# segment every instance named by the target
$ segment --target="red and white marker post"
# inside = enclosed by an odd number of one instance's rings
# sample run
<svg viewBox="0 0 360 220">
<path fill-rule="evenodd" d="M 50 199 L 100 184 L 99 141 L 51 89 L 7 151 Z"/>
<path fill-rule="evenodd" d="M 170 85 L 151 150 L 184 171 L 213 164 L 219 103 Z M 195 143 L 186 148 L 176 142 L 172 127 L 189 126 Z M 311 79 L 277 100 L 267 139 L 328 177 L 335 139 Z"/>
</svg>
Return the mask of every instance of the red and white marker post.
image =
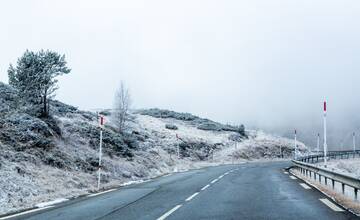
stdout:
<svg viewBox="0 0 360 220">
<path fill-rule="evenodd" d="M 105 122 L 105 118 L 104 116 L 99 114 L 98 116 L 99 118 L 100 134 L 100 138 L 99 155 L 99 159 L 98 176 L 98 182 L 97 186 L 98 190 L 100 189 L 101 177 L 101 170 L 102 154 L 102 145 L 103 133 L 103 129 Z"/>
<path fill-rule="evenodd" d="M 326 168 L 327 165 L 327 126 L 326 122 L 327 112 L 327 104 L 325 100 L 324 102 L 324 114 L 323 118 L 324 124 L 324 164 Z"/>
</svg>

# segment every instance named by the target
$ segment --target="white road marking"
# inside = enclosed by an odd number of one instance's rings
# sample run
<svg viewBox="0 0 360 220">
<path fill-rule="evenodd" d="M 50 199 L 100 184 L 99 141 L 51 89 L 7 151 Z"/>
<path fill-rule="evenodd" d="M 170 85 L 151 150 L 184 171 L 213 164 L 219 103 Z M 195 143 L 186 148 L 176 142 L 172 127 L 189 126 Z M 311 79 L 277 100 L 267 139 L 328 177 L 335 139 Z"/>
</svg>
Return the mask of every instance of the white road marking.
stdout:
<svg viewBox="0 0 360 220">
<path fill-rule="evenodd" d="M 45 202 L 37 204 L 36 207 L 41 208 L 45 207 L 50 206 L 64 202 L 70 200 L 65 198 L 64 198 L 60 198 L 49 202 Z"/>
<path fill-rule="evenodd" d="M 284 172 L 284 174 L 290 174 L 288 172 Z"/>
<path fill-rule="evenodd" d="M 294 176 L 290 176 L 291 179 L 295 180 L 298 179 Z"/>
<path fill-rule="evenodd" d="M 333 203 L 327 199 L 318 199 L 334 211 L 339 212 L 343 212 L 344 210 Z"/>
<path fill-rule="evenodd" d="M 191 200 L 199 194 L 199 192 L 197 192 L 195 193 L 189 197 L 185 200 L 187 202 Z"/>
<path fill-rule="evenodd" d="M 220 179 L 224 177 L 224 175 L 222 175 L 217 178 Z"/>
<path fill-rule="evenodd" d="M 183 205 L 178 205 L 176 206 L 172 209 L 167 212 L 163 215 L 156 220 L 164 220 L 165 219 L 178 209 Z"/>
<path fill-rule="evenodd" d="M 209 187 L 210 185 L 209 184 L 205 186 L 200 190 L 203 191 Z"/>
<path fill-rule="evenodd" d="M 302 183 L 300 183 L 301 186 L 305 189 L 310 189 L 312 188 L 307 185 L 308 184 Z"/>
<path fill-rule="evenodd" d="M 92 197 L 103 194 L 117 190 L 115 189 L 111 189 L 103 192 L 101 192 L 97 193 L 88 195 L 87 197 Z"/>
<path fill-rule="evenodd" d="M 27 211 L 12 215 L 0 218 L 0 220 L 10 219 L 11 218 L 27 214 L 39 211 L 50 208 L 55 207 L 53 206 L 46 206 L 48 207 L 39 208 Z"/>
<path fill-rule="evenodd" d="M 216 182 L 220 179 L 213 179 L 215 180 L 211 181 L 211 184 L 217 183 Z"/>
</svg>

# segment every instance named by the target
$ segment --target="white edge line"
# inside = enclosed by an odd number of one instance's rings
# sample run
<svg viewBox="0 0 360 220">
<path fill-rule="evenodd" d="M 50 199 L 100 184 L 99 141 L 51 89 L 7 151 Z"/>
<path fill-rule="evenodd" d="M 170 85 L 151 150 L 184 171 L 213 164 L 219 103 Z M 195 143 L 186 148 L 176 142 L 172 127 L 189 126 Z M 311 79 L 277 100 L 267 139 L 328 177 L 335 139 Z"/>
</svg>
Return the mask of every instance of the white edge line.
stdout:
<svg viewBox="0 0 360 220">
<path fill-rule="evenodd" d="M 209 184 L 205 186 L 200 190 L 203 191 L 209 187 L 210 185 Z"/>
<path fill-rule="evenodd" d="M 325 198 L 323 199 L 319 199 L 319 200 L 330 208 L 334 211 L 339 212 L 343 212 L 344 210 L 339 207 L 329 200 Z"/>
<path fill-rule="evenodd" d="M 88 195 L 87 197 L 92 197 L 103 194 L 117 190 L 118 189 L 112 189 L 102 192 L 97 193 Z"/>
<path fill-rule="evenodd" d="M 294 176 L 290 176 L 291 179 L 295 180 L 298 179 Z"/>
<path fill-rule="evenodd" d="M 167 212 L 163 215 L 160 217 L 156 219 L 158 220 L 164 220 L 165 219 L 178 209 L 183 205 L 178 205 L 176 206 Z"/>
<path fill-rule="evenodd" d="M 53 206 L 46 206 L 48 207 L 44 207 L 31 210 L 27 211 L 26 211 L 12 215 L 0 218 L 0 220 L 10 219 L 11 218 L 16 217 L 27 214 L 39 211 L 50 208 L 55 207 Z"/>
<path fill-rule="evenodd" d="M 40 203 L 35 205 L 37 208 L 41 208 L 50 206 L 65 202 L 69 200 L 70 199 L 63 198 L 59 198 L 61 199 L 52 200 L 54 201 Z"/>
<path fill-rule="evenodd" d="M 197 192 L 195 193 L 189 197 L 185 200 L 187 202 L 191 200 L 199 194 L 199 192 Z"/>
</svg>

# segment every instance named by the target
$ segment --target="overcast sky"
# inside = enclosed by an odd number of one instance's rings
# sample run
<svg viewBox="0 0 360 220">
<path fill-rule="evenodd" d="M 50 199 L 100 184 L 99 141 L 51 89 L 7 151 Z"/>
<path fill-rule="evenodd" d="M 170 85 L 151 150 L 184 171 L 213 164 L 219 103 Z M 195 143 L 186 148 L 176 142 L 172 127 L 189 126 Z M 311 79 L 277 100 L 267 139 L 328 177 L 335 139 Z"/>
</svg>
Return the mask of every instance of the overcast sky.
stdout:
<svg viewBox="0 0 360 220">
<path fill-rule="evenodd" d="M 297 127 L 309 136 L 321 130 L 321 109 L 324 98 L 329 99 L 329 126 L 342 131 L 338 139 L 359 127 L 355 122 L 360 117 L 355 114 L 359 111 L 360 49 L 360 1 L 302 0 L 250 0 L 246 1 L 228 0 L 215 1 L 207 0 L 158 0 L 146 1 L 130 0 L 126 1 L 116 0 L 60 0 L 9 0 L 0 2 L 0 80 L 7 83 L 7 68 L 26 50 L 50 49 L 65 54 L 72 73 L 60 78 L 60 88 L 57 93 L 57 99 L 84 109 L 112 107 L 114 91 L 122 79 L 130 88 L 136 108 L 157 107 L 192 113 L 224 122 L 239 123 L 271 130 L 281 128 L 284 134 Z"/>
</svg>

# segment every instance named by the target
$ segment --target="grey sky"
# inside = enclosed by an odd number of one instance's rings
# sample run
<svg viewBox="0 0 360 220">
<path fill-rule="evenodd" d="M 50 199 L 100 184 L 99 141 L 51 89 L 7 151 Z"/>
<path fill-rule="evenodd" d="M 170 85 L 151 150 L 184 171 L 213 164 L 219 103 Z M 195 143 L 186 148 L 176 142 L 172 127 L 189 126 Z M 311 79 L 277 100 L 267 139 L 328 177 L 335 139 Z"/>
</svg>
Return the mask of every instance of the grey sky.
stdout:
<svg viewBox="0 0 360 220">
<path fill-rule="evenodd" d="M 346 1 L 260 0 L 239 1 L 233 0 L 192 0 L 172 1 L 166 0 L 144 1 L 131 0 L 127 1 L 109 0 L 101 1 L 77 0 L 45 1 L 31 0 L 10 0 L 0 2 L 0 80 L 7 82 L 7 69 L 10 62 L 15 63 L 25 50 L 51 49 L 65 54 L 72 70 L 71 74 L 60 79 L 60 87 L 57 98 L 84 109 L 112 106 L 113 94 L 120 81 L 124 80 L 130 88 L 136 107 L 158 107 L 193 113 L 225 122 L 242 123 L 287 133 L 291 127 L 300 127 L 309 136 L 321 129 L 321 103 L 325 96 L 329 101 L 329 125 L 343 132 L 337 139 L 357 128 L 359 103 L 358 91 L 360 63 L 360 1 Z"/>
</svg>

